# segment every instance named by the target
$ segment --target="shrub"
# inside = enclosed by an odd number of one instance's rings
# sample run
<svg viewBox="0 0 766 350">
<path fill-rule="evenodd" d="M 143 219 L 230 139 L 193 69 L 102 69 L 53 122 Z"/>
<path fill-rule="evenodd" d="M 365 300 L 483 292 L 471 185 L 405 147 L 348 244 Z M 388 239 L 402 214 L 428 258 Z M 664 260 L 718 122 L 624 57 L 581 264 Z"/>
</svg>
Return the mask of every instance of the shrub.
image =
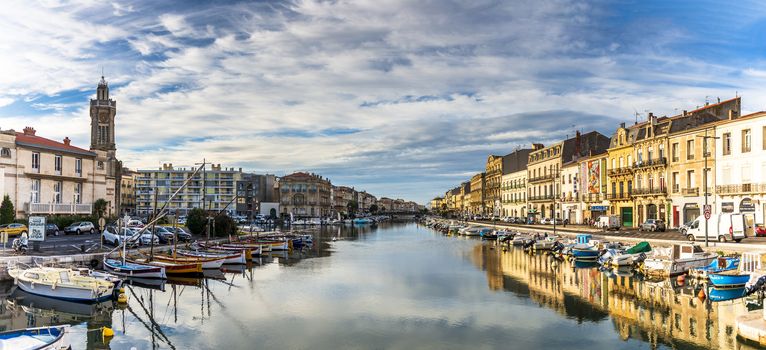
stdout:
<svg viewBox="0 0 766 350">
<path fill-rule="evenodd" d="M 0 224 L 7 224 L 12 223 L 15 218 L 15 210 L 13 204 L 10 199 L 9 195 L 6 194 L 3 199 L 0 205 Z"/>
<path fill-rule="evenodd" d="M 216 217 L 214 221 L 215 227 L 215 236 L 220 237 L 225 237 L 229 235 L 237 235 L 237 225 L 235 221 L 229 216 L 224 214 L 225 215 L 220 215 Z"/>
<path fill-rule="evenodd" d="M 207 220 L 207 215 L 205 211 L 199 208 L 195 208 L 188 212 L 187 216 L 186 225 L 192 234 L 198 235 L 205 232 L 205 227 Z"/>
</svg>

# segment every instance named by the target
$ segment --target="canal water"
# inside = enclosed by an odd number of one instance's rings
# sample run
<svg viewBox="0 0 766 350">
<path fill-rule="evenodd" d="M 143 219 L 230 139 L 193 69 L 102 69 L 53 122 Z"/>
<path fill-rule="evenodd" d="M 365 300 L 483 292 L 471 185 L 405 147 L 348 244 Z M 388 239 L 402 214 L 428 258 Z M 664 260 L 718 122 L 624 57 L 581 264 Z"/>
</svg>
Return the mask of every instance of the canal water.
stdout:
<svg viewBox="0 0 766 350">
<path fill-rule="evenodd" d="M 11 284 L 0 285 L 0 291 L 5 296 L 0 307 L 0 330 L 57 324 L 72 324 L 73 349 L 546 349 L 748 349 L 756 347 L 737 340 L 734 318 L 748 309 L 743 299 L 713 303 L 700 300 L 692 287 L 669 282 L 644 282 L 627 275 L 608 274 L 589 267 L 578 268 L 567 262 L 557 263 L 543 255 L 531 255 L 515 249 L 506 251 L 480 240 L 446 236 L 414 223 L 393 223 L 370 227 L 328 227 L 315 231 L 316 244 L 310 249 L 269 257 L 250 267 L 213 274 L 204 279 L 173 279 L 166 282 L 136 281 L 126 290 L 130 299 L 127 308 L 107 303 L 87 305 L 55 301 L 14 291 Z M 106 343 L 98 330 L 103 326 L 112 326 L 116 335 Z"/>
</svg>

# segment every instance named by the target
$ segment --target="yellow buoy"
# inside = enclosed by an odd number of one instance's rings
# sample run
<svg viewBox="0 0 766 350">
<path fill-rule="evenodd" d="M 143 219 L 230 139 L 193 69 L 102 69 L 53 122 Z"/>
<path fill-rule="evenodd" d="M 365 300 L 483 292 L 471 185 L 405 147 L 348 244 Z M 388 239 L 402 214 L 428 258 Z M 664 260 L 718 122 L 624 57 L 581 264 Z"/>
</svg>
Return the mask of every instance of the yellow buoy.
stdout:
<svg viewBox="0 0 766 350">
<path fill-rule="evenodd" d="M 105 338 L 109 338 L 114 336 L 114 332 L 111 328 L 104 326 L 106 327 L 102 327 L 102 336 Z"/>
<path fill-rule="evenodd" d="M 118 291 L 120 292 L 118 293 L 125 293 L 125 289 L 124 287 L 120 287 Z"/>
<path fill-rule="evenodd" d="M 117 302 L 120 303 L 126 303 L 128 302 L 128 298 L 125 293 L 121 293 L 118 295 Z"/>
</svg>

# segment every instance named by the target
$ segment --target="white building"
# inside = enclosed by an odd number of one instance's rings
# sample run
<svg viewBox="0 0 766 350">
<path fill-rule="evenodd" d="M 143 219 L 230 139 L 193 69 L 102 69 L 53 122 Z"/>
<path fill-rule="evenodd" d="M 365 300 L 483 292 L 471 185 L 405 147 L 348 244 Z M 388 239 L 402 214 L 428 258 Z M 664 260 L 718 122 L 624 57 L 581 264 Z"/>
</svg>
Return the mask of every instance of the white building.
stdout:
<svg viewBox="0 0 766 350">
<path fill-rule="evenodd" d="M 740 212 L 746 215 L 749 227 L 755 227 L 750 223 L 759 224 L 766 223 L 764 216 L 766 212 L 766 136 L 766 112 L 760 112 L 724 121 L 717 123 L 715 129 L 716 143 L 715 150 L 716 164 L 715 168 L 717 182 L 715 188 L 716 201 L 714 213 Z"/>
<path fill-rule="evenodd" d="M 575 224 L 581 224 L 583 219 L 582 216 L 583 204 L 581 203 L 580 192 L 580 187 L 578 182 L 579 170 L 579 162 L 576 160 L 563 164 L 561 171 L 561 197 L 560 199 L 562 212 L 560 216 L 563 220 L 567 220 L 568 223 Z"/>
<path fill-rule="evenodd" d="M 519 149 L 503 157 L 503 161 L 501 182 L 501 205 L 502 211 L 501 216 L 522 217 L 526 217 L 527 211 L 527 193 L 526 189 L 527 181 L 527 163 L 529 159 L 529 153 L 533 150 L 529 149 Z"/>
</svg>

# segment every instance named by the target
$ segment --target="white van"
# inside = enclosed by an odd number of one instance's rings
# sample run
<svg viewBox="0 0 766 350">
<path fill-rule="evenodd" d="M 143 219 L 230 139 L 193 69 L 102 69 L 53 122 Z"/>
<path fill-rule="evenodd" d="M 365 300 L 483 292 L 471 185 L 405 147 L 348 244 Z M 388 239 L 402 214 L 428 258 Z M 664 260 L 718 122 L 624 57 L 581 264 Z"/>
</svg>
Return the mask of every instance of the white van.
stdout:
<svg viewBox="0 0 766 350">
<path fill-rule="evenodd" d="M 595 224 L 595 226 L 605 231 L 610 230 L 619 230 L 621 225 L 619 217 L 614 215 L 603 215 L 599 216 Z"/>
<path fill-rule="evenodd" d="M 717 240 L 720 242 L 725 242 L 729 240 L 733 240 L 739 242 L 746 237 L 746 227 L 745 218 L 742 213 L 719 213 L 711 216 L 707 223 L 708 227 L 708 240 Z M 691 223 L 686 231 L 687 238 L 691 241 L 705 239 L 705 220 L 704 216 L 700 216 Z"/>
</svg>

